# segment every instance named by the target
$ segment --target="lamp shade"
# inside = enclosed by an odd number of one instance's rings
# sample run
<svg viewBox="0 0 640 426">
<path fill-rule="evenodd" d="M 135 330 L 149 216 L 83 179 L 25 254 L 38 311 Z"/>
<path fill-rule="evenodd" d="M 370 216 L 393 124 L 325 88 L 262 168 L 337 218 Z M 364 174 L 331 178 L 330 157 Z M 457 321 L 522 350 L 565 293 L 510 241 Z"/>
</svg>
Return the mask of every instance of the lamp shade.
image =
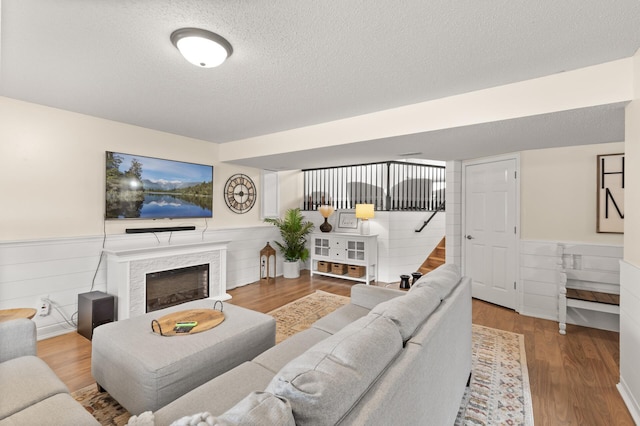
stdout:
<svg viewBox="0 0 640 426">
<path fill-rule="evenodd" d="M 232 53 L 233 49 L 229 42 L 221 36 L 206 30 L 194 28 L 183 28 L 173 32 L 170 37 L 172 42 L 188 62 L 200 67 L 207 68 L 217 67 L 222 64 Z"/>
<path fill-rule="evenodd" d="M 334 212 L 334 208 L 332 206 L 328 205 L 321 205 L 318 209 L 318 210 L 322 216 L 322 217 L 326 218 L 330 217 L 333 213 Z"/>
<path fill-rule="evenodd" d="M 355 216 L 359 219 L 366 220 L 370 219 L 374 217 L 374 205 L 372 204 L 356 204 Z"/>
</svg>

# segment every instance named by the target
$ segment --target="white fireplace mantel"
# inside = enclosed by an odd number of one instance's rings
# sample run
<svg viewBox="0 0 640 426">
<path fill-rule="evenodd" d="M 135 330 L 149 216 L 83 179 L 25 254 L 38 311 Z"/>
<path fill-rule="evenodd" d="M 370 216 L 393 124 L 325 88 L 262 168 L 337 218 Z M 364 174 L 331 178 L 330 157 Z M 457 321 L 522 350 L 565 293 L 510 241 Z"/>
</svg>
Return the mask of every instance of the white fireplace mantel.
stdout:
<svg viewBox="0 0 640 426">
<path fill-rule="evenodd" d="M 142 247 L 125 247 L 104 249 L 107 261 L 107 293 L 116 296 L 117 312 L 117 319 L 123 319 L 141 315 L 146 312 L 146 274 L 151 273 L 205 264 L 209 264 L 209 299 L 216 300 L 227 300 L 232 297 L 226 293 L 226 263 L 227 241 L 221 242 L 202 242 L 172 245 L 168 244 Z"/>
</svg>

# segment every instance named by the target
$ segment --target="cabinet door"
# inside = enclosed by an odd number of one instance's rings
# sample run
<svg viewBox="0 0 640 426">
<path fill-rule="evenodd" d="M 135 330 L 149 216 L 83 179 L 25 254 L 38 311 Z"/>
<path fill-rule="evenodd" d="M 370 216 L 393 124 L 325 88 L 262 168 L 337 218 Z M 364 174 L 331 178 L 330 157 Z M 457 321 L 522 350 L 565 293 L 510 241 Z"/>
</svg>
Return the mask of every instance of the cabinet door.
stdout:
<svg viewBox="0 0 640 426">
<path fill-rule="evenodd" d="M 331 259 L 335 261 L 343 261 L 346 259 L 345 252 L 345 248 L 346 242 L 341 238 L 335 237 L 331 239 Z"/>
<path fill-rule="evenodd" d="M 351 261 L 355 261 L 364 262 L 365 260 L 366 246 L 365 241 L 357 240 L 346 240 L 346 253 L 347 259 Z"/>
<path fill-rule="evenodd" d="M 317 256 L 325 257 L 329 257 L 330 245 L 330 240 L 327 238 L 314 238 L 314 255 Z"/>
</svg>

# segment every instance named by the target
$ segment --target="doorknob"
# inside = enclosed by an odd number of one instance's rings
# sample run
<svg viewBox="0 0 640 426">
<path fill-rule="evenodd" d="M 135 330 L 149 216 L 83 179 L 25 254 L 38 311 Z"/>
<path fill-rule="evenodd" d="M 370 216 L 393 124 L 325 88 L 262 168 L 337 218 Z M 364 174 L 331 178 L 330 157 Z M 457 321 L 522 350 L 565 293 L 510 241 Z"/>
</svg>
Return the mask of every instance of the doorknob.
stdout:
<svg viewBox="0 0 640 426">
<path fill-rule="evenodd" d="M 472 235 L 468 235 L 467 234 L 466 239 L 470 240 L 474 238 L 475 237 L 470 236 Z"/>
</svg>

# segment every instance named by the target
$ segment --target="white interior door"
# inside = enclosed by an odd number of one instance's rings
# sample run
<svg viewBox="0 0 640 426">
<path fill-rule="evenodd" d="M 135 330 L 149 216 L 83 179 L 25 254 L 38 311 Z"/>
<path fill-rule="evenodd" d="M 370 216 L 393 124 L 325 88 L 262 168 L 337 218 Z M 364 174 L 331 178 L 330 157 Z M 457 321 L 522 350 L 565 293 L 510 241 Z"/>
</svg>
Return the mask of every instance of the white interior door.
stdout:
<svg viewBox="0 0 640 426">
<path fill-rule="evenodd" d="M 464 165 L 464 181 L 465 185 L 464 196 L 464 255 L 465 275 L 471 277 L 473 297 L 513 309 L 516 307 L 517 236 L 517 188 L 516 169 L 517 163 L 515 158 Z"/>
</svg>

